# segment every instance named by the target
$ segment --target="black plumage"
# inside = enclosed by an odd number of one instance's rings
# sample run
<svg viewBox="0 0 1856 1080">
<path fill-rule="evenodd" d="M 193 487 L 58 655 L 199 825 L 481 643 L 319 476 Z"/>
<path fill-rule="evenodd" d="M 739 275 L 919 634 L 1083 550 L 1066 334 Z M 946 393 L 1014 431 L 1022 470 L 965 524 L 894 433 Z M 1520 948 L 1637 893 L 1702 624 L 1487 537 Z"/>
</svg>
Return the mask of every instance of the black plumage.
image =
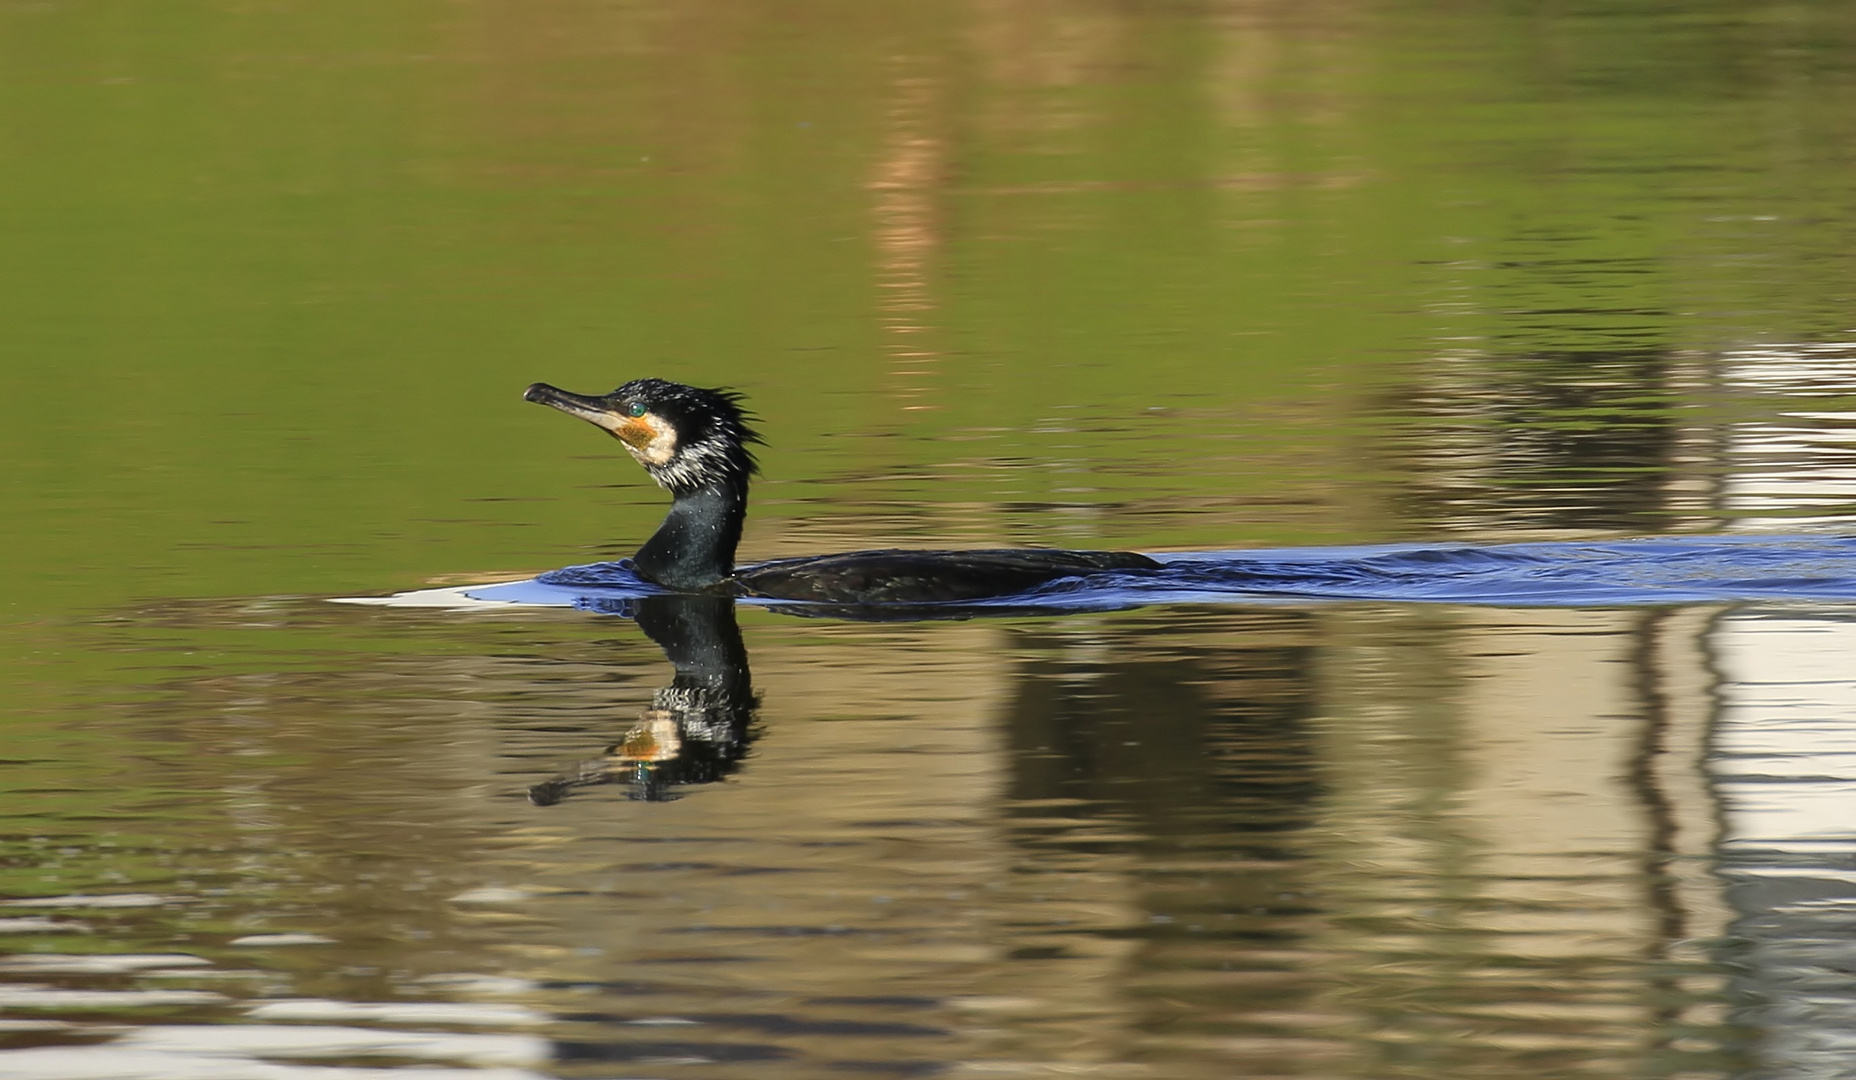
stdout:
<svg viewBox="0 0 1856 1080">
<path fill-rule="evenodd" d="M 774 598 L 832 604 L 936 604 L 1009 596 L 1057 579 L 1109 571 L 1159 570 L 1159 563 L 1139 553 L 1034 549 L 942 550 L 878 550 L 782 559 L 736 568 L 734 559 L 747 509 L 749 485 L 757 467 L 748 445 L 760 441 L 733 392 L 700 389 L 656 379 L 640 379 L 602 396 L 576 395 L 542 383 L 531 385 L 524 397 L 585 419 L 618 438 L 655 480 L 673 494 L 673 504 L 662 525 L 633 558 L 634 570 L 645 579 L 673 591 Z"/>
</svg>

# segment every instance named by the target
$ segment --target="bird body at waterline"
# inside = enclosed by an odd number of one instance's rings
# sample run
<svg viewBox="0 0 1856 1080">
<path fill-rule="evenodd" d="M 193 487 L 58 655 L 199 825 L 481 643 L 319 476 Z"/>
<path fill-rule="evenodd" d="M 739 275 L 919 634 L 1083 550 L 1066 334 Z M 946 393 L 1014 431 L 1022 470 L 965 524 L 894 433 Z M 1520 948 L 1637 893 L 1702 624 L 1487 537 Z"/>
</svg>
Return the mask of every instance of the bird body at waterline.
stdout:
<svg viewBox="0 0 1856 1080">
<path fill-rule="evenodd" d="M 876 550 L 782 559 L 739 567 L 733 564 L 747 510 L 750 480 L 758 469 L 748 445 L 761 441 L 745 418 L 738 393 L 703 389 L 657 379 L 638 379 L 602 396 L 576 395 L 541 382 L 529 387 L 523 397 L 588 421 L 616 438 L 674 500 L 663 522 L 631 559 L 633 571 L 646 581 L 675 592 L 748 596 L 835 604 L 946 603 L 1009 596 L 1058 579 L 1095 573 L 1158 570 L 1161 564 L 1139 553 L 1040 549 L 949 550 Z"/>
</svg>

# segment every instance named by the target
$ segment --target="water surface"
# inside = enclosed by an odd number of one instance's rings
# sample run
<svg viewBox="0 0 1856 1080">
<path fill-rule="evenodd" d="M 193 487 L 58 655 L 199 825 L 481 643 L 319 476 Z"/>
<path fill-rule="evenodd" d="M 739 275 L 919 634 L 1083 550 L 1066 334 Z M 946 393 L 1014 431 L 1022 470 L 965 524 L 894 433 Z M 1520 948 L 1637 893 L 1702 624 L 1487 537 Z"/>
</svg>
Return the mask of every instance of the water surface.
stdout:
<svg viewBox="0 0 1856 1080">
<path fill-rule="evenodd" d="M 30 1077 L 1465 1077 L 1850 1076 L 1856 613 L 1843 553 L 1854 535 L 1856 23 L 1843 3 L 1466 5 L 1384 2 L 776 4 L 468 0 L 250 4 L 107 0 L 0 8 L 1 540 L 15 567 L 0 605 L 0 1074 Z M 535 379 L 594 392 L 646 374 L 745 391 L 769 440 L 742 554 L 754 559 L 863 547 L 1039 544 L 1161 552 L 1185 579 L 950 619 L 873 623 L 755 608 L 690 624 L 670 656 L 623 607 L 336 605 L 331 598 L 478 593 L 629 555 L 664 503 L 611 442 L 517 400 Z"/>
</svg>

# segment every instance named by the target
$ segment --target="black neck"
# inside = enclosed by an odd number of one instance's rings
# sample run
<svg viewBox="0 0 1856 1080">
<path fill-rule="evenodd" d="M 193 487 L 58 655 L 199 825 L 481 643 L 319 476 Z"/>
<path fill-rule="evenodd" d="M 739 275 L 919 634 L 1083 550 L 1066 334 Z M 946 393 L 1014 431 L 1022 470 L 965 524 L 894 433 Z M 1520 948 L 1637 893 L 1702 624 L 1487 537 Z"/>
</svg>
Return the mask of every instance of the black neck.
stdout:
<svg viewBox="0 0 1856 1080">
<path fill-rule="evenodd" d="M 634 569 L 643 578 L 671 590 L 690 591 L 711 588 L 732 574 L 736 549 L 741 535 L 747 504 L 746 480 L 719 480 L 676 494 L 673 505 L 657 531 L 633 556 Z"/>
</svg>

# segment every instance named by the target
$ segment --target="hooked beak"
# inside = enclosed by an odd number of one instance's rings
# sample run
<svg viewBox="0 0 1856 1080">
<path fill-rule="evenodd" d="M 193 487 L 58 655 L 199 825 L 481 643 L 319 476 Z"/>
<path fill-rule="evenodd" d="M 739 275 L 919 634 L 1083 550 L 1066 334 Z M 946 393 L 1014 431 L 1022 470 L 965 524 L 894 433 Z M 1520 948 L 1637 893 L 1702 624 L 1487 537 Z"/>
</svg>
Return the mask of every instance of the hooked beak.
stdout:
<svg viewBox="0 0 1856 1080">
<path fill-rule="evenodd" d="M 525 400 L 542 404 L 587 421 L 616 436 L 631 419 L 609 408 L 604 398 L 584 396 L 565 391 L 551 385 L 539 382 L 528 387 L 523 396 Z"/>
<path fill-rule="evenodd" d="M 524 392 L 525 400 L 543 404 L 591 423 L 624 444 L 637 460 L 651 468 L 666 465 L 676 453 L 676 433 L 669 424 L 649 413 L 635 417 L 619 410 L 612 396 L 592 397 L 574 394 L 544 383 L 535 383 Z"/>
</svg>

